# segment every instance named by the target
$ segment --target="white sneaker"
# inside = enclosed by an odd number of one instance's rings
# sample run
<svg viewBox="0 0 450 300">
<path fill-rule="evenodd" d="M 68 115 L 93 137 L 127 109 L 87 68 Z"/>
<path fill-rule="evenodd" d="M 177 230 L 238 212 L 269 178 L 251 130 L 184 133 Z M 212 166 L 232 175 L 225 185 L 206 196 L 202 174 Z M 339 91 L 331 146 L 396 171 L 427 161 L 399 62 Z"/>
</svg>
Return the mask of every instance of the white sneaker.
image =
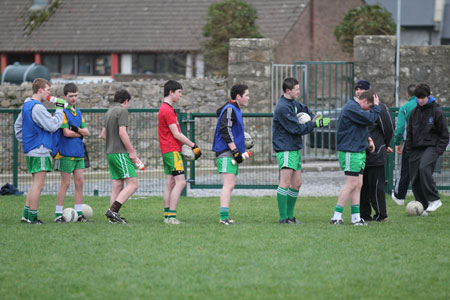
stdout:
<svg viewBox="0 0 450 300">
<path fill-rule="evenodd" d="M 438 200 L 433 201 L 429 202 L 429 205 L 427 209 L 425 210 L 428 212 L 433 212 L 437 210 L 438 208 L 442 206 L 442 204 L 441 200 L 438 199 Z"/>
<path fill-rule="evenodd" d="M 392 199 L 397 205 L 402 206 L 404 205 L 404 201 L 406 200 L 402 199 L 399 199 L 396 197 L 394 192 L 392 192 L 391 197 Z"/>
<path fill-rule="evenodd" d="M 165 224 L 169 224 L 169 218 L 164 218 L 164 222 Z"/>
<path fill-rule="evenodd" d="M 426 210 L 424 210 L 420 216 L 428 216 L 428 214 Z"/>
<path fill-rule="evenodd" d="M 169 218 L 168 224 L 176 224 L 174 225 L 182 224 L 182 222 L 175 218 Z"/>
</svg>

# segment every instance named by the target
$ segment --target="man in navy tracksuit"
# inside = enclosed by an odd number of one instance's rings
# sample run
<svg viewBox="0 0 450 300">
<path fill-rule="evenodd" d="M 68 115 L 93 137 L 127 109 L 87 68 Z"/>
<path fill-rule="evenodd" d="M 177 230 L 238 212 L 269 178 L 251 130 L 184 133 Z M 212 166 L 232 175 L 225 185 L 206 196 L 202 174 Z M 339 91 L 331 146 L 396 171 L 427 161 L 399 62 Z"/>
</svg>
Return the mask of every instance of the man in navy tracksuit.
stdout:
<svg viewBox="0 0 450 300">
<path fill-rule="evenodd" d="M 418 106 L 412 110 L 407 128 L 406 149 L 408 153 L 409 159 L 412 190 L 416 200 L 422 203 L 424 210 L 422 215 L 425 216 L 430 212 L 434 211 L 442 205 L 439 194 L 436 188 L 436 184 L 433 178 L 433 174 L 436 164 L 437 159 L 443 154 L 449 142 L 449 133 L 445 116 L 439 105 L 431 94 L 430 87 L 426 84 L 419 84 L 415 90 Z"/>
<path fill-rule="evenodd" d="M 380 102 L 380 112 L 379 117 L 376 122 L 369 126 L 369 134 L 374 144 L 375 148 L 373 152 L 366 151 L 366 160 L 363 178 L 363 182 L 360 199 L 360 216 L 365 220 L 371 220 L 379 222 L 388 222 L 385 194 L 385 168 L 386 156 L 394 151 L 389 145 L 393 136 L 394 128 L 387 106 Z M 371 214 L 372 207 L 375 212 L 373 218 Z"/>
<path fill-rule="evenodd" d="M 378 97 L 369 91 L 364 91 L 359 96 L 352 99 L 343 107 L 338 123 L 337 136 L 337 147 L 340 165 L 346 176 L 346 182 L 339 195 L 330 224 L 343 224 L 342 215 L 343 211 L 348 199 L 350 199 L 351 205 L 351 223 L 356 226 L 367 225 L 360 216 L 360 194 L 366 158 L 366 148 L 374 152 L 374 145 L 372 139 L 369 137 L 368 126 L 372 125 L 378 118 L 380 110 Z M 356 86 L 356 90 L 362 84 L 364 90 L 369 85 L 367 81 L 359 81 Z"/>
<path fill-rule="evenodd" d="M 295 78 L 288 78 L 284 80 L 282 88 L 284 93 L 277 105 L 274 113 L 273 122 L 273 149 L 275 150 L 279 166 L 280 174 L 280 182 L 277 191 L 277 199 L 280 217 L 279 224 L 302 224 L 294 217 L 294 208 L 302 182 L 301 173 L 301 162 L 302 136 L 311 132 L 316 128 L 328 126 L 330 119 L 320 117 L 315 120 L 300 124 L 297 114 L 302 113 L 307 113 L 311 118 L 315 118 L 310 109 L 296 100 L 300 94 L 299 83 Z"/>
</svg>

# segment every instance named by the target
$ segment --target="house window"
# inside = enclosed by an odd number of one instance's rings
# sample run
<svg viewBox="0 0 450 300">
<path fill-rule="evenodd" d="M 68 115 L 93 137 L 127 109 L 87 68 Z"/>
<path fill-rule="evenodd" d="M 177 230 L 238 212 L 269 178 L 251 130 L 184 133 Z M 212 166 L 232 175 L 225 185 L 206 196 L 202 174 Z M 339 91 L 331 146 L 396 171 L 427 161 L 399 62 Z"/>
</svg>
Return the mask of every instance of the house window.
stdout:
<svg viewBox="0 0 450 300">
<path fill-rule="evenodd" d="M 57 55 L 45 55 L 44 57 L 43 55 L 42 61 L 43 65 L 47 67 L 51 74 L 52 73 L 59 73 L 58 64 L 59 66 L 59 56 Z"/>
<path fill-rule="evenodd" d="M 21 64 L 30 64 L 34 63 L 34 55 L 32 54 L 16 54 L 12 53 L 14 54 L 8 54 L 7 57 L 7 64 L 10 65 L 16 63 L 14 62 L 18 62 Z"/>
<path fill-rule="evenodd" d="M 110 54 L 61 54 L 59 55 L 43 55 L 43 64 L 49 69 L 51 73 L 55 73 L 65 75 L 110 75 Z"/>
<path fill-rule="evenodd" d="M 70 55 L 60 55 L 60 58 L 58 68 L 59 72 L 58 73 L 64 74 L 68 74 L 75 75 L 76 73 L 75 69 L 76 63 L 76 55 L 74 54 Z"/>
<path fill-rule="evenodd" d="M 132 73 L 137 74 L 180 74 L 184 75 L 186 67 L 186 54 L 132 54 Z"/>
</svg>

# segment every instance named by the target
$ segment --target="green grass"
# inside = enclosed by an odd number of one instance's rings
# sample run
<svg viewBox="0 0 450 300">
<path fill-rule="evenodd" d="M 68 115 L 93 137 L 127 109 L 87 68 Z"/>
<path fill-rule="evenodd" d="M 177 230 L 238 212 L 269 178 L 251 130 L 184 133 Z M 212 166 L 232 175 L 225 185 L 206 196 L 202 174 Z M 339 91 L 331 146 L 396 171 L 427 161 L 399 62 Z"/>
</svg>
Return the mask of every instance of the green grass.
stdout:
<svg viewBox="0 0 450 300">
<path fill-rule="evenodd" d="M 84 299 L 288 299 L 450 299 L 450 196 L 443 197 L 444 206 L 427 217 L 407 217 L 403 207 L 398 207 L 388 198 L 389 223 L 363 227 L 328 225 L 336 201 L 335 197 L 300 198 L 296 205 L 297 216 L 305 225 L 278 225 L 276 201 L 274 197 L 233 197 L 231 211 L 233 218 L 242 223 L 237 226 L 218 226 L 218 198 L 181 198 L 178 210 L 179 219 L 187 223 L 178 226 L 162 224 L 162 197 L 130 199 L 120 211 L 129 221 L 128 225 L 110 225 L 103 216 L 110 200 L 105 197 L 86 197 L 84 201 L 94 208 L 94 223 L 52 224 L 55 196 L 44 196 L 41 200 L 39 216 L 46 224 L 34 226 L 19 223 L 25 197 L 1 196 L 0 204 L 0 299 Z M 343 216 L 347 225 L 350 220 L 350 210 L 347 206 Z M 72 205 L 70 197 L 65 203 Z"/>
</svg>

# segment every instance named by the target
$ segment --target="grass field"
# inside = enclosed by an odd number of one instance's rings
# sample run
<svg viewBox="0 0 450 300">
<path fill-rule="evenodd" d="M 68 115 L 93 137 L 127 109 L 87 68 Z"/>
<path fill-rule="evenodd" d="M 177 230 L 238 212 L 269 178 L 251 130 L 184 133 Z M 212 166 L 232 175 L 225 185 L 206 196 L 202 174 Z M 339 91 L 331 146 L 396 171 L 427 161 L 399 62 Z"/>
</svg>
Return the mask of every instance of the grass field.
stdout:
<svg viewBox="0 0 450 300">
<path fill-rule="evenodd" d="M 47 224 L 34 226 L 19 223 L 25 197 L 1 196 L 0 204 L 0 299 L 266 299 L 450 299 L 450 196 L 443 197 L 443 206 L 427 217 L 407 217 L 403 207 L 398 207 L 388 198 L 389 223 L 372 225 L 367 227 L 333 226 L 328 224 L 336 199 L 335 197 L 301 198 L 297 201 L 296 215 L 305 225 L 278 225 L 276 201 L 274 197 L 232 197 L 231 216 L 242 224 L 235 226 L 218 225 L 218 198 L 181 198 L 178 210 L 179 219 L 187 223 L 178 226 L 162 224 L 162 201 L 160 197 L 130 199 L 120 212 L 129 222 L 128 226 L 108 224 L 104 215 L 110 199 L 103 197 L 86 197 L 84 201 L 94 208 L 94 221 L 88 223 L 52 224 L 55 196 L 43 196 L 38 216 Z M 346 206 L 344 221 L 349 225 L 350 209 Z M 69 197 L 65 202 L 72 206 L 73 200 Z"/>
</svg>

